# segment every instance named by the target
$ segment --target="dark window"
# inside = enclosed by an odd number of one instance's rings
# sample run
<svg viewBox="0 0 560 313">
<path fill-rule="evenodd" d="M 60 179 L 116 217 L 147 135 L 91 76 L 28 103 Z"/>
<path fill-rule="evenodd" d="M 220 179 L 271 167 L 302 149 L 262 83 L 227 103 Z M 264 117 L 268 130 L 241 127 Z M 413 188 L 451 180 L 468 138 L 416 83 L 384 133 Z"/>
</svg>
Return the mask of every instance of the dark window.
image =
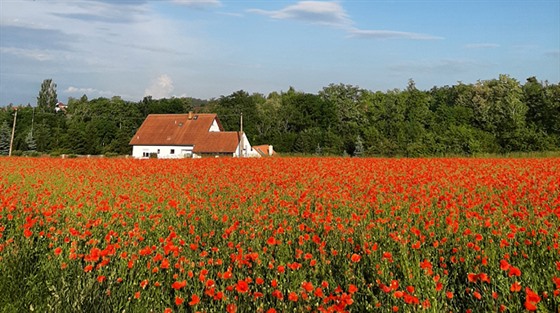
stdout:
<svg viewBox="0 0 560 313">
<path fill-rule="evenodd" d="M 170 154 L 174 154 L 175 153 L 175 149 L 171 149 L 170 152 Z"/>
</svg>

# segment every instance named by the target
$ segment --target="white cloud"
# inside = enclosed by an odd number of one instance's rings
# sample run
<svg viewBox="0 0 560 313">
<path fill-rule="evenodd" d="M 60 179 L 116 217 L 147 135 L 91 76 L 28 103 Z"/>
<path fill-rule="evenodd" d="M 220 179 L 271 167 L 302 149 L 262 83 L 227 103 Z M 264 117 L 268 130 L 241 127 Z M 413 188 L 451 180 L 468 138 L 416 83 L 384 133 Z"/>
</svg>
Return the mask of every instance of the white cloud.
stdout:
<svg viewBox="0 0 560 313">
<path fill-rule="evenodd" d="M 144 96 L 151 96 L 155 99 L 171 97 L 174 89 L 173 81 L 170 76 L 166 74 L 162 74 L 154 80 L 153 80 L 151 85 L 144 91 Z"/>
<path fill-rule="evenodd" d="M 290 19 L 299 20 L 316 24 L 319 24 L 331 26 L 348 26 L 352 24 L 352 20 L 348 16 L 342 6 L 337 2 L 309 1 L 301 1 L 293 5 L 288 6 L 280 10 L 272 11 L 257 9 L 253 9 L 247 10 L 250 12 L 268 16 L 275 19 Z"/>
<path fill-rule="evenodd" d="M 465 45 L 465 48 L 470 49 L 486 49 L 499 48 L 500 46 L 499 44 L 491 43 L 473 43 Z"/>
<path fill-rule="evenodd" d="M 287 19 L 298 20 L 310 23 L 345 29 L 350 37 L 357 37 L 377 39 L 393 39 L 395 38 L 417 40 L 436 40 L 444 38 L 426 34 L 409 32 L 386 30 L 366 30 L 353 27 L 354 22 L 349 16 L 341 5 L 337 2 L 313 1 L 301 1 L 293 5 L 288 6 L 282 9 L 273 11 L 257 9 L 250 9 L 248 12 L 264 15 L 274 19 Z"/>
<path fill-rule="evenodd" d="M 369 30 L 353 29 L 348 31 L 351 37 L 358 37 L 380 39 L 400 39 L 423 40 L 439 40 L 444 38 L 432 35 L 419 33 L 409 32 L 396 31 L 384 30 Z"/>
<path fill-rule="evenodd" d="M 173 0 L 172 2 L 176 4 L 181 5 L 188 7 L 197 9 L 201 9 L 213 7 L 218 7 L 222 6 L 222 3 L 218 0 Z"/>
<path fill-rule="evenodd" d="M 54 55 L 48 51 L 36 49 L 27 49 L 8 47 L 0 47 L 0 53 L 4 53 L 26 58 L 31 59 L 37 61 L 49 61 L 54 59 Z"/>
</svg>

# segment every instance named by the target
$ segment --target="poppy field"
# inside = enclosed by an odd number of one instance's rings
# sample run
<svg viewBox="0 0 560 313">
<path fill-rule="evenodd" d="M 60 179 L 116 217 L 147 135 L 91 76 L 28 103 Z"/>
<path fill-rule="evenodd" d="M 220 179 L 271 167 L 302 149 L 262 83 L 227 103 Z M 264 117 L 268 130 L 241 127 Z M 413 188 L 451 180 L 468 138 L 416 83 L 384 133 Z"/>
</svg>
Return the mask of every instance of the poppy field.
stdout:
<svg viewBox="0 0 560 313">
<path fill-rule="evenodd" d="M 560 158 L 496 159 L 418 159 L 300 158 L 163 160 L 19 158 L 0 158 L 0 311 L 7 312 L 456 312 L 558 312 L 560 300 Z"/>
</svg>

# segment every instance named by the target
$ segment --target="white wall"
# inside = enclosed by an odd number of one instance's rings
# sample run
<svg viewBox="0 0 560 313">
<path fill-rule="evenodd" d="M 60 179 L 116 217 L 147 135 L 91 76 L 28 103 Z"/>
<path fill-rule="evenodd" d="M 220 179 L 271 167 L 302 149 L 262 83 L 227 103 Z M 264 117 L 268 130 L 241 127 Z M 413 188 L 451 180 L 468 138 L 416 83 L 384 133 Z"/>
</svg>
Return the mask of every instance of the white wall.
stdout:
<svg viewBox="0 0 560 313">
<path fill-rule="evenodd" d="M 158 158 L 179 158 L 188 157 L 192 156 L 193 146 L 137 146 L 133 146 L 132 155 L 135 158 L 148 158 L 150 153 L 156 153 L 158 156 Z"/>
<path fill-rule="evenodd" d="M 257 151 L 253 150 L 251 145 L 245 133 L 243 133 L 243 138 L 242 142 L 244 150 L 243 151 L 242 156 L 245 157 L 259 157 L 261 156 Z M 241 141 L 240 143 L 236 149 L 236 151 L 233 156 L 237 158 L 240 154 L 241 145 Z"/>
<path fill-rule="evenodd" d="M 217 119 L 214 119 L 211 126 L 209 130 L 209 132 L 219 132 L 220 130 L 219 126 L 216 120 Z"/>
</svg>

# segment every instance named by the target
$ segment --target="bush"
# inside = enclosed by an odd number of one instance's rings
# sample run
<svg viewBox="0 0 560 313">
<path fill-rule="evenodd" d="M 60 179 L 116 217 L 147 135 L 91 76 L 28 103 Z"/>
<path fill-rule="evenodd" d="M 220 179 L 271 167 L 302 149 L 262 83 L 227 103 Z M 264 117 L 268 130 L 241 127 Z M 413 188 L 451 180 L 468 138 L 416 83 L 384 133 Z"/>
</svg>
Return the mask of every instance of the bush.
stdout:
<svg viewBox="0 0 560 313">
<path fill-rule="evenodd" d="M 108 152 L 103 155 L 108 158 L 118 157 L 119 155 L 118 153 L 112 152 Z"/>
<path fill-rule="evenodd" d="M 23 153 L 25 154 L 23 155 L 30 157 L 39 157 L 43 155 L 39 152 L 35 151 L 27 151 Z"/>
</svg>

